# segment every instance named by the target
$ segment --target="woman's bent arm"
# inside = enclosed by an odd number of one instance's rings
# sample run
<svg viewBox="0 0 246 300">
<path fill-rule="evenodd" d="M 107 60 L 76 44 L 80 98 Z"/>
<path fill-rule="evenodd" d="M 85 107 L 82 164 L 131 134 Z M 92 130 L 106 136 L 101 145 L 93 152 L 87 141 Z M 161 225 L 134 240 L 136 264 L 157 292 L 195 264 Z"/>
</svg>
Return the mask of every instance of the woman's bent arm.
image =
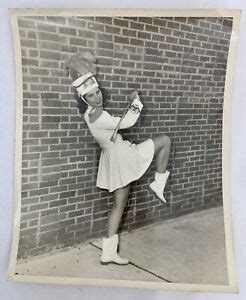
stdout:
<svg viewBox="0 0 246 300">
<path fill-rule="evenodd" d="M 123 129 L 131 127 L 135 124 L 139 116 L 140 112 L 142 109 L 143 105 L 140 100 L 136 98 L 136 99 L 133 100 L 132 105 L 136 108 L 138 108 L 138 111 L 129 109 L 125 116 L 122 120 L 120 127 L 120 129 Z M 120 120 L 120 117 L 116 117 L 109 114 L 108 112 L 104 111 L 103 113 L 94 123 L 98 128 L 103 129 L 109 129 L 111 130 L 116 128 Z"/>
</svg>

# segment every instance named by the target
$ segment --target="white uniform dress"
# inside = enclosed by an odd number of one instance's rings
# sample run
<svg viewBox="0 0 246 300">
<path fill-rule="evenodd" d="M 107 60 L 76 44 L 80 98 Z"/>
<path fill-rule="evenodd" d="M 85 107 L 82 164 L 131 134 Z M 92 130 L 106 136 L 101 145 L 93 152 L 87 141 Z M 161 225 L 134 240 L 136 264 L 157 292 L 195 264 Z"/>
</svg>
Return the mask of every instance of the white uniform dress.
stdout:
<svg viewBox="0 0 246 300">
<path fill-rule="evenodd" d="M 97 185 L 99 188 L 106 189 L 112 192 L 117 189 L 125 186 L 131 182 L 137 180 L 145 173 L 153 159 L 154 153 L 154 144 L 152 138 L 138 144 L 135 144 L 123 139 L 121 135 L 118 132 L 115 144 L 110 139 L 121 117 L 114 117 L 104 110 L 100 116 L 96 121 L 92 122 L 89 121 L 89 113 L 92 108 L 89 106 L 84 115 L 85 120 L 91 133 L 94 137 L 101 147 L 101 151 L 97 177 Z M 139 117 L 139 113 L 128 110 L 120 125 L 120 129 L 128 128 L 134 125 Z M 137 105 L 141 112 L 143 106 L 139 99 L 135 99 L 132 104 Z"/>
</svg>

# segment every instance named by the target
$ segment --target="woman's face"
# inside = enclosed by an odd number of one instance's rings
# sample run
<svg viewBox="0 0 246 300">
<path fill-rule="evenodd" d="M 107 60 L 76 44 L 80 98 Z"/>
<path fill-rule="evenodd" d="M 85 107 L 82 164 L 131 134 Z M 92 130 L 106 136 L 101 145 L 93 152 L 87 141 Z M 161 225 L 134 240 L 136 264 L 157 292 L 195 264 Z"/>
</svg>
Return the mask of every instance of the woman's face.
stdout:
<svg viewBox="0 0 246 300">
<path fill-rule="evenodd" d="M 95 107 L 101 107 L 103 102 L 101 90 L 97 87 L 95 87 L 86 94 L 83 96 L 90 106 Z"/>
</svg>

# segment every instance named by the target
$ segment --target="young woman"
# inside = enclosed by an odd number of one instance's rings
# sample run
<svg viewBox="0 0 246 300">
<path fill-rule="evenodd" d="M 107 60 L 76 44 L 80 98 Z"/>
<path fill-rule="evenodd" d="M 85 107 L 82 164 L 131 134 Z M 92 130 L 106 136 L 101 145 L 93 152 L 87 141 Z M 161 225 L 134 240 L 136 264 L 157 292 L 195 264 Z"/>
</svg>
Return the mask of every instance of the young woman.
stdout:
<svg viewBox="0 0 246 300">
<path fill-rule="evenodd" d="M 114 203 L 109 215 L 108 219 L 107 238 L 103 238 L 103 252 L 101 258 L 101 264 L 115 263 L 121 265 L 125 265 L 129 263 L 128 259 L 122 258 L 117 254 L 118 240 L 118 230 L 122 215 L 128 199 L 130 183 L 140 178 L 146 171 L 155 157 L 156 167 L 155 180 L 149 185 L 159 199 L 166 203 L 163 195 L 164 189 L 169 173 L 166 169 L 168 161 L 170 149 L 170 139 L 166 135 L 162 135 L 151 138 L 139 144 L 134 144 L 124 139 L 118 132 L 115 141 L 110 140 L 121 118 L 113 116 L 103 109 L 103 102 L 102 93 L 96 80 L 93 73 L 87 72 L 73 81 L 73 85 L 76 89 L 81 98 L 88 106 L 84 116 L 85 121 L 91 133 L 100 146 L 101 150 L 97 179 L 97 187 L 108 190 L 114 197 Z M 133 100 L 129 109 L 121 121 L 119 129 L 129 128 L 135 124 L 143 107 L 137 92 L 133 92 L 131 96 Z"/>
</svg>

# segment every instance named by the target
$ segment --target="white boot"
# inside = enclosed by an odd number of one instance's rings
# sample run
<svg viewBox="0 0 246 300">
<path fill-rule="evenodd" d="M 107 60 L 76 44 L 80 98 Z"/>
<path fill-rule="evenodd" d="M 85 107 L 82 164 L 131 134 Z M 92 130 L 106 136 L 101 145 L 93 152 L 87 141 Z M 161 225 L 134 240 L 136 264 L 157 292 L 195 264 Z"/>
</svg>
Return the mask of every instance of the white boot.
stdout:
<svg viewBox="0 0 246 300">
<path fill-rule="evenodd" d="M 101 258 L 101 264 L 106 265 L 110 263 L 113 263 L 121 265 L 125 265 L 129 263 L 128 259 L 121 258 L 117 253 L 118 241 L 118 235 L 116 234 L 109 238 L 103 238 L 103 252 Z"/>
<path fill-rule="evenodd" d="M 150 184 L 150 188 L 154 191 L 157 197 L 161 200 L 166 203 L 166 201 L 163 195 L 164 189 L 168 178 L 170 173 L 171 172 L 167 171 L 164 173 L 160 173 L 156 172 L 155 176 L 155 180 Z"/>
</svg>

